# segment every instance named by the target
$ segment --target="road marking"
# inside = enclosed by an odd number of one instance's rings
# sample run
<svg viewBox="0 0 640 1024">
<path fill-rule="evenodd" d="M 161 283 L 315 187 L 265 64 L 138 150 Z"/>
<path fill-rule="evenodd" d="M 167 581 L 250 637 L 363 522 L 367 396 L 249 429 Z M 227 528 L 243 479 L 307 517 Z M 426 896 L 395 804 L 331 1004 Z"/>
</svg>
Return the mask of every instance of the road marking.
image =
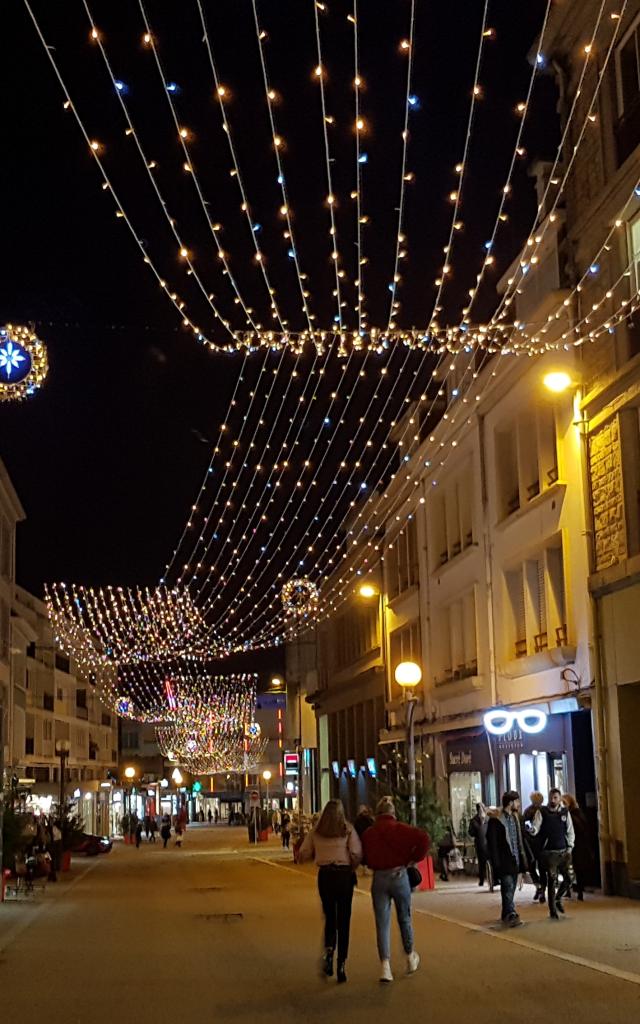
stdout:
<svg viewBox="0 0 640 1024">
<path fill-rule="evenodd" d="M 442 914 L 414 906 L 413 912 L 478 933 L 525 948 L 531 951 L 548 956 L 631 983 L 640 986 L 640 974 L 627 971 L 565 951 L 550 948 L 503 931 L 494 931 L 491 927 L 464 921 Z M 255 858 L 255 860 L 293 873 L 302 878 L 309 877 L 299 870 L 264 858 Z M 355 892 L 364 896 L 370 896 L 370 892 L 356 886 Z"/>
</svg>

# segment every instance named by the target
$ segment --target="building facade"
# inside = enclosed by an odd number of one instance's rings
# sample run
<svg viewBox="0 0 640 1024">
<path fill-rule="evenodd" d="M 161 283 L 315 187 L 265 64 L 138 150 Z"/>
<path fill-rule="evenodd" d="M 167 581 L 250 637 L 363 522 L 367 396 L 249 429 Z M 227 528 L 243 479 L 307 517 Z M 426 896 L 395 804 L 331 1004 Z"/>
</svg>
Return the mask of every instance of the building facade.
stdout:
<svg viewBox="0 0 640 1024">
<path fill-rule="evenodd" d="M 625 895 L 640 897 L 640 796 L 636 782 L 640 765 L 637 740 L 640 723 L 640 643 L 636 626 L 640 597 L 640 319 L 637 310 L 640 287 L 640 2 L 633 0 L 624 5 L 622 17 L 609 18 L 598 33 L 593 61 L 579 91 L 580 52 L 585 36 L 597 18 L 598 3 L 566 0 L 556 5 L 550 27 L 550 52 L 565 97 L 562 112 L 565 125 L 573 102 L 584 111 L 600 77 L 598 96 L 588 112 L 592 130 L 576 151 L 566 189 L 567 252 L 572 283 L 581 282 L 573 314 L 586 339 L 579 349 L 579 395 L 586 451 L 586 478 L 589 500 L 589 583 L 596 637 L 596 717 L 602 856 L 606 888 Z M 564 160 L 569 161 L 577 141 L 578 120 L 569 124 Z M 594 331 L 600 336 L 593 344 L 589 339 Z"/>
</svg>

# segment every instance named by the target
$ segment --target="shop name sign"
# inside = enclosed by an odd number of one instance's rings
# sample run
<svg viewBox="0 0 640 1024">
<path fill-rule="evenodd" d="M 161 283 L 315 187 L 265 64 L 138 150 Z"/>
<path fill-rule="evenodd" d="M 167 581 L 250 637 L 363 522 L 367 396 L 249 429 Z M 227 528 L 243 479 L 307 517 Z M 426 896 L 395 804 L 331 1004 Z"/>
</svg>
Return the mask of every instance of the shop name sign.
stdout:
<svg viewBox="0 0 640 1024">
<path fill-rule="evenodd" d="M 448 755 L 449 767 L 470 767 L 472 764 L 472 752 L 467 750 L 455 751 L 450 750 Z"/>
<path fill-rule="evenodd" d="M 513 731 L 516 726 L 524 733 L 535 734 L 542 732 L 547 724 L 547 714 L 542 710 L 535 708 L 519 708 L 515 710 L 505 709 L 494 709 L 484 714 L 484 724 L 487 731 L 496 736 L 505 736 Z"/>
</svg>

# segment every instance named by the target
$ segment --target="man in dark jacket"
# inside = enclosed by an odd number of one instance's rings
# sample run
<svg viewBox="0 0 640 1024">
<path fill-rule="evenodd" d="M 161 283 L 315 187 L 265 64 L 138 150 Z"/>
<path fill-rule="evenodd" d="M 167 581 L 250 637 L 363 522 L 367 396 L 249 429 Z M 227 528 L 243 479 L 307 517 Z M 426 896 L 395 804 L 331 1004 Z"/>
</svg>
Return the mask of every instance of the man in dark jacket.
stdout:
<svg viewBox="0 0 640 1024">
<path fill-rule="evenodd" d="M 519 817 L 520 799 L 518 791 L 511 790 L 504 793 L 502 797 L 502 810 L 500 814 L 489 819 L 487 830 L 487 840 L 489 855 L 495 881 L 499 881 L 501 889 L 502 907 L 501 919 L 503 923 L 511 927 L 519 926 L 522 922 L 515 909 L 514 899 L 519 874 L 527 870 L 527 864 Z"/>
<path fill-rule="evenodd" d="M 558 912 L 565 913 L 561 896 L 563 889 L 570 884 L 571 853 L 576 840 L 571 815 L 568 809 L 562 802 L 562 795 L 560 789 L 552 788 L 549 792 L 548 805 L 537 812 L 531 825 L 531 830 L 538 840 L 540 852 L 540 859 L 548 874 L 548 898 L 549 914 L 552 919 L 558 919 Z M 562 875 L 563 883 L 558 890 L 558 874 Z"/>
<path fill-rule="evenodd" d="M 390 929 L 391 902 L 395 904 L 404 950 L 407 957 L 407 973 L 416 972 L 421 959 L 413 947 L 413 934 L 411 918 L 411 889 L 406 866 L 419 862 L 426 856 L 430 843 L 429 836 L 422 830 L 397 821 L 395 806 L 391 797 L 383 797 L 377 805 L 375 824 L 363 833 L 362 840 L 365 862 L 374 872 L 371 890 L 376 926 L 378 951 L 381 963 L 380 981 L 393 982 L 390 961 Z"/>
<path fill-rule="evenodd" d="M 469 825 L 468 833 L 474 842 L 478 867 L 479 885 L 483 887 L 486 875 L 486 866 L 488 858 L 488 849 L 486 836 L 488 824 L 486 812 L 482 804 L 477 802 L 476 807 L 476 812 Z"/>
</svg>

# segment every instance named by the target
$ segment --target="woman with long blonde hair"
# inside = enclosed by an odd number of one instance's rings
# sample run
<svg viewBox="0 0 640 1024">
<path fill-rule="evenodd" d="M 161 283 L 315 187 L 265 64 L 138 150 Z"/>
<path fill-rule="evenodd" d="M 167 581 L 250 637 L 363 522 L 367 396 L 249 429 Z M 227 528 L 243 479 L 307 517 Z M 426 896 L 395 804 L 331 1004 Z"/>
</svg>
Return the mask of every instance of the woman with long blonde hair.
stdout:
<svg viewBox="0 0 640 1024">
<path fill-rule="evenodd" d="M 337 982 L 342 983 L 347 981 L 345 967 L 348 953 L 352 899 L 356 880 L 355 869 L 362 859 L 362 846 L 356 831 L 346 820 L 343 804 L 339 799 L 332 799 L 326 804 L 316 825 L 305 837 L 298 855 L 299 862 L 314 860 L 318 866 L 318 888 L 325 920 L 322 971 L 327 976 L 333 976 L 333 959 L 337 944 Z"/>
</svg>

